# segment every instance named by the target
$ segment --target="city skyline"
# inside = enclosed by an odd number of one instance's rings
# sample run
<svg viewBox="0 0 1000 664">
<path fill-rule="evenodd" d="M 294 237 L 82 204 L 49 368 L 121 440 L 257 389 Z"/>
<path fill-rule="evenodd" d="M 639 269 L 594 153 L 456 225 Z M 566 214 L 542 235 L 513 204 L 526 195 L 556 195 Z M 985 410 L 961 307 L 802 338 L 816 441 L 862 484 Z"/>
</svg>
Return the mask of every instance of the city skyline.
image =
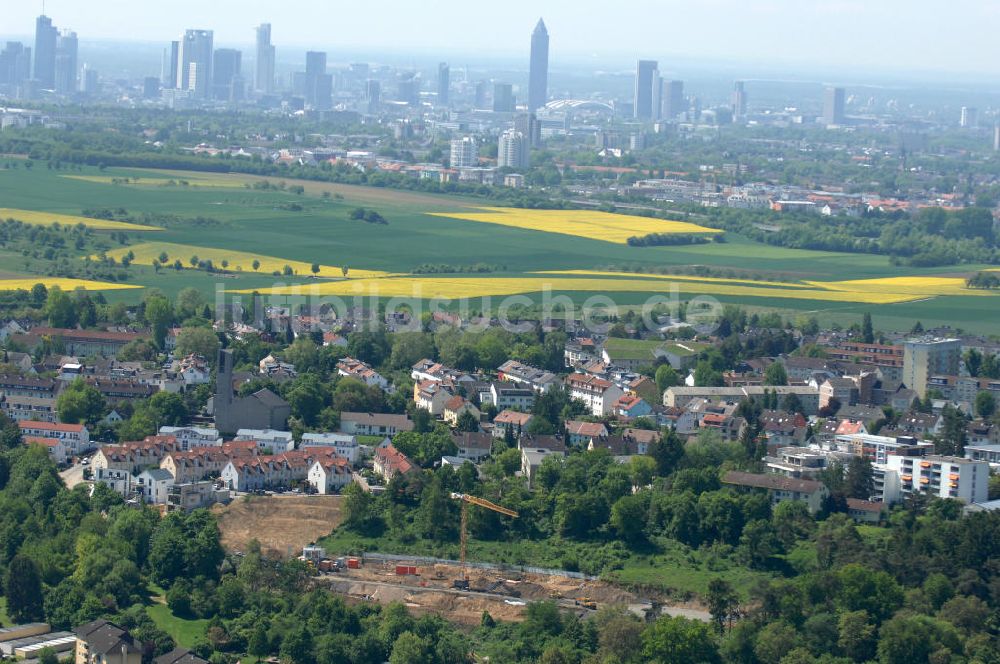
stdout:
<svg viewBox="0 0 1000 664">
<path fill-rule="evenodd" d="M 615 59 L 622 57 L 702 57 L 714 61 L 738 59 L 747 63 L 872 69 L 873 61 L 882 72 L 924 70 L 928 73 L 991 73 L 1000 50 L 988 28 L 1000 15 L 1000 9 L 967 0 L 958 0 L 949 10 L 950 29 L 942 35 L 936 28 L 935 8 L 889 0 L 876 6 L 852 0 L 808 8 L 787 0 L 771 0 L 748 7 L 730 0 L 713 0 L 693 6 L 637 0 L 620 10 L 645 16 L 642 21 L 594 22 L 606 9 L 595 6 L 594 13 L 552 4 L 533 4 L 516 0 L 502 12 L 488 17 L 491 33 L 501 37 L 490 42 L 489 53 L 508 55 L 520 52 L 518 35 L 540 14 L 549 26 L 557 26 L 560 37 L 557 58 Z M 449 39 L 448 54 L 463 50 L 484 55 L 481 37 L 467 27 L 482 24 L 477 10 L 458 7 L 454 0 L 441 0 L 433 12 L 421 7 L 401 6 L 388 13 L 365 7 L 336 7 L 309 2 L 295 14 L 271 17 L 274 8 L 262 2 L 239 3 L 239 19 L 233 20 L 233 2 L 226 0 L 209 5 L 179 0 L 168 7 L 140 6 L 120 0 L 92 0 L 85 8 L 65 0 L 48 0 L 46 11 L 56 24 L 74 29 L 83 40 L 124 40 L 114 26 L 129 23 L 128 41 L 163 41 L 193 26 L 216 32 L 216 43 L 237 46 L 253 44 L 253 29 L 262 22 L 272 22 L 282 38 L 275 41 L 279 48 L 382 48 L 388 52 L 432 50 L 438 36 L 459 34 L 459 39 Z M 27 34 L 41 10 L 40 3 L 27 3 L 6 8 L 7 37 Z M 895 29 L 873 41 L 851 26 L 891 21 Z M 713 40 L 705 41 L 700 31 L 672 27 L 678 10 L 683 12 L 685 26 L 712 20 Z M 587 38 L 599 24 L 602 33 L 599 42 Z M 333 36 L 323 27 L 332 21 L 341 28 Z M 96 19 L 111 12 L 119 19 L 112 23 Z M 822 23 L 822 30 L 810 28 L 811 22 Z"/>
</svg>

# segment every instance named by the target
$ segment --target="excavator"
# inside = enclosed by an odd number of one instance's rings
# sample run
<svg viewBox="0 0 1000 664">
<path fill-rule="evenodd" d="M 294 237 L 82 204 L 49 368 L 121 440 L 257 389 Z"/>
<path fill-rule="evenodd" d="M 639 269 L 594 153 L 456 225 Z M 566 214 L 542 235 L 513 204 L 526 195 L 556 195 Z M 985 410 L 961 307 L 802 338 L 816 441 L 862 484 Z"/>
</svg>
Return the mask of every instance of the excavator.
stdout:
<svg viewBox="0 0 1000 664">
<path fill-rule="evenodd" d="M 470 586 L 466 566 L 467 544 L 468 536 L 467 532 L 468 510 L 468 505 L 476 505 L 516 519 L 519 513 L 486 500 L 467 494 L 452 492 L 449 496 L 455 500 L 461 501 L 461 531 L 460 535 L 461 547 L 461 557 L 462 577 L 453 581 L 453 587 L 460 590 L 469 590 Z"/>
</svg>

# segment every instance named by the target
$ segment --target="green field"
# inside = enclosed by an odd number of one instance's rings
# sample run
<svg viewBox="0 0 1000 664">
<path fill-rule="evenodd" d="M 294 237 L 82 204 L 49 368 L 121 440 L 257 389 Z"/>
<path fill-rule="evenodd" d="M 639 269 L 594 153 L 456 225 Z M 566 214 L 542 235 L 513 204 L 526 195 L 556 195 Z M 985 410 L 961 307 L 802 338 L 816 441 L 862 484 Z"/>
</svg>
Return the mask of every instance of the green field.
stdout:
<svg viewBox="0 0 1000 664">
<path fill-rule="evenodd" d="M 155 234 L 155 241 L 265 256 L 305 265 L 346 266 L 360 274 L 362 269 L 405 274 L 423 264 L 492 265 L 494 272 L 478 277 L 536 278 L 539 271 L 608 269 L 653 272 L 677 268 L 690 275 L 699 265 L 713 268 L 713 276 L 781 283 L 759 285 L 757 294 L 727 294 L 725 285 L 710 293 L 720 301 L 791 314 L 807 313 L 827 322 L 851 323 L 868 310 L 882 330 L 907 330 L 919 319 L 924 325 L 949 324 L 980 332 L 996 331 L 1000 325 L 1000 308 L 993 296 L 947 295 L 889 303 L 871 301 L 835 301 L 820 294 L 814 299 L 794 299 L 759 295 L 759 288 L 792 288 L 797 281 L 829 282 L 911 275 L 946 275 L 960 277 L 975 271 L 976 265 L 925 270 L 892 266 L 887 257 L 787 249 L 760 244 L 729 234 L 726 242 L 684 246 L 634 247 L 564 234 L 435 216 L 431 213 L 452 213 L 490 205 L 482 201 L 377 188 L 304 182 L 305 194 L 250 188 L 256 182 L 279 183 L 281 178 L 126 169 L 89 169 L 68 172 L 36 168 L 5 171 L 0 179 L 0 205 L 5 208 L 74 215 L 93 208 L 123 208 L 133 215 L 144 213 L 169 214 L 184 218 L 208 217 L 219 222 L 208 226 L 169 225 Z M 277 278 L 268 273 L 244 271 L 225 275 L 191 269 L 154 271 L 149 265 L 132 264 L 128 283 L 159 288 L 170 295 L 192 285 L 211 295 L 216 291 L 263 290 L 274 284 L 317 284 L 299 267 L 294 275 Z M 0 249 L 0 269 L 12 278 L 44 273 L 46 265 Z M 164 186 L 157 184 L 113 184 L 111 179 L 131 177 L 150 183 L 171 179 L 202 180 L 207 186 Z M 385 225 L 350 220 L 349 211 L 360 206 L 376 209 L 389 222 Z M 567 294 L 579 303 L 595 295 L 595 290 L 577 291 L 570 280 L 553 283 L 553 294 Z M 640 305 L 652 295 L 647 292 L 612 292 L 618 305 Z M 680 297 L 706 292 L 704 283 L 699 290 L 679 279 Z M 109 300 L 134 300 L 141 291 L 107 293 Z M 130 246 L 152 241 L 149 233 L 130 233 Z"/>
</svg>

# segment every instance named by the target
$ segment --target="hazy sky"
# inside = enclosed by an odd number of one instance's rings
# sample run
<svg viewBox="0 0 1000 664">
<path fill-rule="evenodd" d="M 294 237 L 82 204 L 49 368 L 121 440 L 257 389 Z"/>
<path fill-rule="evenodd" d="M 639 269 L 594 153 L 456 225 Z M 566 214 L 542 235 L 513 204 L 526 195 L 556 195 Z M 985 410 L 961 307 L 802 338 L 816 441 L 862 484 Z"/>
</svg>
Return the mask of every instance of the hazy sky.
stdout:
<svg viewBox="0 0 1000 664">
<path fill-rule="evenodd" d="M 1000 23 L 1000 3 L 996 0 L 693 0 L 504 0 L 495 3 L 478 0 L 350 0 L 85 0 L 46 0 L 46 11 L 58 26 L 75 29 L 83 40 L 106 38 L 165 42 L 189 27 L 215 29 L 217 44 L 250 44 L 255 23 L 271 21 L 277 47 L 315 46 L 335 50 L 350 49 L 406 51 L 509 55 L 526 51 L 528 35 L 539 15 L 544 17 L 552 37 L 552 60 L 609 57 L 647 57 L 668 60 L 671 55 L 746 63 L 779 63 L 800 68 L 818 64 L 834 68 L 997 74 L 1000 51 L 997 28 Z M 3 0 L 0 34 L 31 34 L 41 0 Z"/>
</svg>

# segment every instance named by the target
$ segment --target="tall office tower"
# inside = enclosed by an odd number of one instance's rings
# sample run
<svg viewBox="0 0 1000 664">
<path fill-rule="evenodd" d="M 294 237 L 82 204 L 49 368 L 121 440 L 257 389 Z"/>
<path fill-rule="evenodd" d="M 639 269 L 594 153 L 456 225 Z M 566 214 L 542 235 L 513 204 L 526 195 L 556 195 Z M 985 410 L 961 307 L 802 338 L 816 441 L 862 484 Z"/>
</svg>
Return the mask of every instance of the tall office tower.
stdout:
<svg viewBox="0 0 1000 664">
<path fill-rule="evenodd" d="M 475 86 L 474 101 L 474 107 L 477 109 L 483 109 L 487 108 L 487 85 L 486 81 L 478 81 Z"/>
<path fill-rule="evenodd" d="M 439 106 L 448 106 L 449 102 L 450 78 L 450 66 L 445 62 L 441 62 L 438 67 L 437 90 L 437 101 Z"/>
<path fill-rule="evenodd" d="M 664 82 L 658 70 L 653 73 L 652 84 L 651 101 L 652 119 L 659 121 L 662 117 L 663 95 L 663 86 Z"/>
<path fill-rule="evenodd" d="M 498 145 L 498 167 L 502 168 L 506 167 L 516 169 L 528 168 L 530 161 L 530 149 L 526 137 L 518 131 L 512 129 L 505 131 L 500 135 Z"/>
<path fill-rule="evenodd" d="M 170 47 L 164 51 L 164 61 L 161 70 L 162 85 L 164 89 L 177 89 L 179 75 L 180 41 L 175 40 L 170 43 Z"/>
<path fill-rule="evenodd" d="M 644 60 L 639 60 L 637 64 L 634 93 L 634 117 L 638 119 L 653 119 L 653 82 L 658 70 L 658 61 Z"/>
<path fill-rule="evenodd" d="M 494 82 L 493 101 L 493 112 L 503 112 L 507 113 L 514 112 L 516 108 L 512 84 L 501 82 Z"/>
<path fill-rule="evenodd" d="M 93 96 L 99 93 L 100 89 L 99 76 L 98 72 L 87 65 L 84 65 L 81 77 L 81 91 L 86 95 Z M 154 76 L 153 81 L 157 80 Z"/>
<path fill-rule="evenodd" d="M 840 125 L 844 124 L 845 118 L 845 89 L 840 87 L 827 87 L 824 94 L 823 115 L 823 122 L 827 125 Z"/>
<path fill-rule="evenodd" d="M 735 120 L 745 119 L 747 112 L 747 98 L 745 88 L 745 83 L 742 81 L 735 81 L 732 96 L 731 107 L 733 116 Z"/>
<path fill-rule="evenodd" d="M 961 108 L 960 125 L 963 128 L 975 128 L 978 124 L 978 112 L 977 108 L 964 106 Z"/>
<path fill-rule="evenodd" d="M 954 376 L 958 375 L 962 351 L 961 340 L 951 338 L 921 337 L 905 340 L 904 345 L 903 376 L 902 382 L 909 388 L 913 390 L 922 398 L 926 397 L 929 379 L 935 376 Z"/>
<path fill-rule="evenodd" d="M 685 102 L 683 89 L 684 87 L 683 81 L 675 80 L 664 81 L 663 89 L 664 89 L 663 109 L 661 117 L 667 120 L 672 120 L 676 119 L 678 115 L 687 111 L 687 106 Z"/>
<path fill-rule="evenodd" d="M 308 51 L 306 55 L 306 64 L 304 82 L 305 88 L 303 92 L 306 103 L 317 109 L 329 109 L 332 102 L 332 76 L 327 73 L 327 56 L 326 52 Z"/>
<path fill-rule="evenodd" d="M 26 47 L 20 42 L 7 42 L 4 48 L 0 53 L 0 86 L 9 86 L 13 89 L 20 85 L 26 80 L 30 78 L 31 68 L 31 49 Z"/>
<path fill-rule="evenodd" d="M 1000 123 L 995 123 L 994 127 L 993 150 L 999 152 L 1000 152 Z"/>
<path fill-rule="evenodd" d="M 212 78 L 212 69 L 214 34 L 211 30 L 188 29 L 185 33 L 179 45 L 177 73 L 177 89 L 189 91 L 194 97 L 203 99 L 209 96 Z"/>
<path fill-rule="evenodd" d="M 271 42 L 271 23 L 263 23 L 256 28 L 256 56 L 254 85 L 257 92 L 261 94 L 273 94 L 275 89 L 275 48 Z"/>
<path fill-rule="evenodd" d="M 55 85 L 55 69 L 58 32 L 49 17 L 42 15 L 36 19 L 36 32 L 35 37 L 33 77 L 42 89 L 53 89 Z"/>
<path fill-rule="evenodd" d="M 420 82 L 414 73 L 408 72 L 400 75 L 397 85 L 397 100 L 414 106 L 419 103 L 420 89 Z"/>
<path fill-rule="evenodd" d="M 478 166 L 479 154 L 478 146 L 474 138 L 467 136 L 460 138 L 451 140 L 450 145 L 450 166 L 455 169 L 466 168 L 470 168 Z"/>
<path fill-rule="evenodd" d="M 238 49 L 215 49 L 213 57 L 213 77 L 212 90 L 214 99 L 226 101 L 237 101 L 243 98 L 243 79 L 241 74 L 242 54 Z"/>
<path fill-rule="evenodd" d="M 381 85 L 379 81 L 371 79 L 366 81 L 365 95 L 365 99 L 367 103 L 367 109 L 368 113 L 373 114 L 378 112 L 381 102 Z"/>
<path fill-rule="evenodd" d="M 549 36 L 544 21 L 540 18 L 531 35 L 531 46 L 528 96 L 528 111 L 533 112 L 547 103 L 548 92 L 547 88 L 549 51 Z"/>
<path fill-rule="evenodd" d="M 58 92 L 64 94 L 70 94 L 77 91 L 78 59 L 78 42 L 77 33 L 70 31 L 65 31 L 57 37 L 55 68 L 55 81 L 54 89 Z"/>
<path fill-rule="evenodd" d="M 541 124 L 534 113 L 520 113 L 514 118 L 513 129 L 526 137 L 530 147 L 539 147 L 541 144 Z"/>
</svg>

